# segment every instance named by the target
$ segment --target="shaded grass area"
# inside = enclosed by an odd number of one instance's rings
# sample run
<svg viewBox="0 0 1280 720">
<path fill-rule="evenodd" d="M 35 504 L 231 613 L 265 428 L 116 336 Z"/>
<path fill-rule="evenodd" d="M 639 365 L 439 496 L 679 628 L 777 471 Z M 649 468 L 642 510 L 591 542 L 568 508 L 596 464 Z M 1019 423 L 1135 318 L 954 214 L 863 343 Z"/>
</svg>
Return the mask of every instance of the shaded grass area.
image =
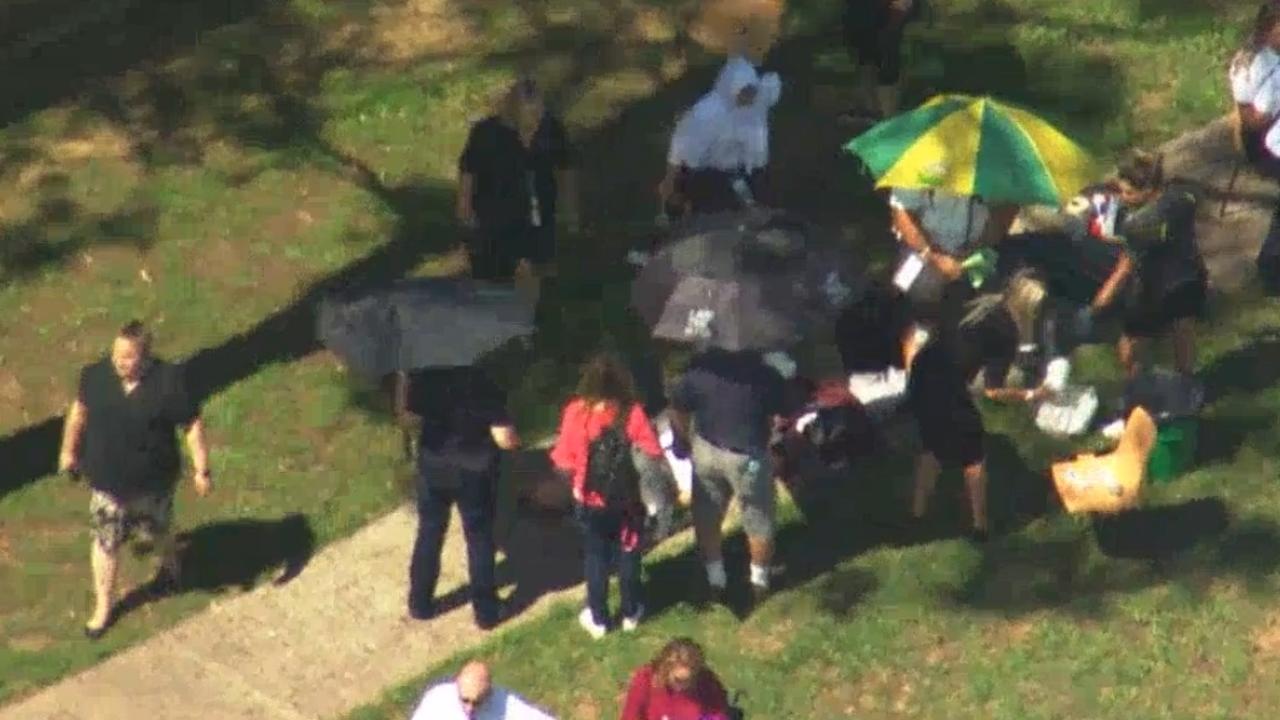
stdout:
<svg viewBox="0 0 1280 720">
<path fill-rule="evenodd" d="M 647 235 L 668 132 L 677 112 L 707 88 L 714 66 L 679 30 L 689 3 L 445 3 L 295 2 L 279 5 L 185 3 L 157 12 L 150 2 L 78 30 L 91 44 L 69 41 L 25 60 L 3 81 L 23 103 L 9 109 L 0 141 L 0 581 L 0 698 L 14 697 L 107 656 L 204 607 L 220 592 L 238 592 L 300 565 L 314 548 L 349 533 L 402 498 L 401 447 L 377 392 L 349 382 L 318 350 L 310 327 L 313 303 L 330 288 L 379 283 L 430 268 L 457 236 L 451 222 L 453 166 L 467 127 L 519 66 L 545 77 L 581 143 L 588 234 L 563 240 L 564 273 L 550 295 L 535 351 L 494 361 L 511 384 L 525 435 L 548 430 L 579 354 L 621 325 L 619 247 Z M 99 645 L 85 645 L 77 630 L 89 605 L 85 490 L 52 478 L 60 421 L 78 366 L 103 352 L 116 325 L 136 315 L 154 323 L 163 355 L 182 360 L 207 404 L 220 489 L 206 502 L 181 492 L 178 513 L 193 559 L 220 556 L 186 595 L 138 605 Z M 947 2 L 916 44 L 942 59 L 943 75 L 909 74 L 908 93 L 922 98 L 931 87 L 996 93 L 1041 110 L 1105 153 L 1199 123 L 1221 109 L 1216 69 L 1240 8 L 1182 4 L 1174 14 L 1122 2 Z M 763 688 L 750 706 L 765 717 L 804 708 L 805 689 L 842 687 L 924 635 L 902 637 L 861 624 L 861 604 L 876 602 L 918 623 L 950 638 L 984 638 L 995 622 L 961 608 L 939 613 L 884 574 L 948 583 L 958 598 L 981 595 L 958 569 L 982 564 L 967 549 L 948 541 L 937 550 L 888 547 L 829 574 L 834 562 L 890 541 L 842 529 L 858 521 L 833 510 L 821 540 L 832 546 L 831 557 L 791 557 L 812 591 L 792 593 L 795 610 L 776 617 L 807 628 L 795 647 L 764 631 L 770 611 L 740 629 L 723 616 L 698 621 L 677 602 L 636 647 L 608 644 L 577 690 L 509 672 L 520 655 L 575 668 L 591 655 L 559 618 L 500 642 L 503 675 L 563 708 L 606 707 L 626 669 L 658 642 L 658 632 L 696 628 L 702 638 L 739 638 L 712 652 L 727 661 L 737 646 L 761 648 L 732 683 Z M 846 137 L 827 120 L 842 107 L 851 71 L 831 32 L 834 3 L 795 2 L 787 22 L 791 34 L 770 59 L 788 82 L 774 127 L 781 204 L 841 230 L 858 251 L 875 258 L 887 249 L 876 204 L 837 147 Z M 1265 394 L 1260 388 L 1225 411 L 1207 443 L 1226 467 L 1259 469 L 1268 462 Z M 1022 437 L 1005 439 L 993 463 L 1024 484 L 1027 508 L 1038 503 Z M 1028 525 L 1027 568 L 1067 547 L 1050 541 L 1076 530 L 1057 522 L 1042 538 Z M 777 655 L 811 683 L 770 689 Z M 888 709 L 901 691 L 887 679 L 867 691 Z M 655 577 L 685 578 L 677 560 L 654 569 Z M 884 497 L 857 510 L 869 517 L 894 504 Z M 838 669 L 803 665 L 813 649 Z M 126 577 L 145 582 L 147 569 L 131 561 Z M 828 602 L 845 610 L 835 615 L 804 612 Z M 530 648 L 534 631 L 563 639 Z M 901 463 L 868 474 L 902 478 Z M 798 524 L 791 548 L 809 542 Z M 848 617 L 854 635 L 832 634 Z M 22 19 L 33 28 L 54 14 Z M 1174 59 L 1185 72 L 1161 73 Z"/>
</svg>

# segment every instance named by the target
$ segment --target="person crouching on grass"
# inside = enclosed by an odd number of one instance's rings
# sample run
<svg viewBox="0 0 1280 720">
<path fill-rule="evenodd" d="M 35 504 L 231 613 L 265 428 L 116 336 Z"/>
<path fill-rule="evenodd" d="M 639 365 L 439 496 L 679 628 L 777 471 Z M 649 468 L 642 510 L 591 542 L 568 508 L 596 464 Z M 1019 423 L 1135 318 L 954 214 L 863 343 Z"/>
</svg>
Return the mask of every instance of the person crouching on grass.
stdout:
<svg viewBox="0 0 1280 720">
<path fill-rule="evenodd" d="M 151 355 L 151 334 L 141 322 L 133 321 L 122 327 L 113 341 L 109 356 L 85 367 L 80 373 L 78 393 L 67 414 L 58 466 L 61 473 L 86 474 L 92 491 L 90 506 L 92 535 L 91 560 L 96 601 L 93 613 L 83 630 L 88 638 L 97 640 L 112 622 L 119 549 L 137 529 L 151 538 L 160 559 L 160 569 L 151 585 L 158 590 L 175 590 L 180 580 L 179 558 L 171 527 L 175 489 L 181 462 L 174 431 L 182 427 L 194 466 L 194 486 L 198 495 L 207 496 L 213 487 L 203 423 L 198 403 L 189 395 L 182 369 Z"/>
</svg>

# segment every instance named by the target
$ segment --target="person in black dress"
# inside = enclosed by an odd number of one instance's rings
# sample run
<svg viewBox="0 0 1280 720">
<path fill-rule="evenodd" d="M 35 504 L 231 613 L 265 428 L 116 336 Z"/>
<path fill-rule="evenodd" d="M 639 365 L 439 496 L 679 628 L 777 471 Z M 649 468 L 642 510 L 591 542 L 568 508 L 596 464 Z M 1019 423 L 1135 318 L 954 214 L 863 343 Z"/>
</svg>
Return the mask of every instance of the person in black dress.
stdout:
<svg viewBox="0 0 1280 720">
<path fill-rule="evenodd" d="M 841 119 L 848 121 L 861 120 L 876 121 L 897 114 L 900 102 L 900 83 L 902 71 L 902 48 L 906 24 L 919 16 L 922 0 L 846 0 L 842 21 L 843 40 L 850 58 L 858 68 L 858 90 L 862 106 L 853 108 L 841 115 Z"/>
<path fill-rule="evenodd" d="M 550 271 L 555 255 L 555 226 L 561 210 L 560 195 L 564 194 L 563 215 L 569 232 L 576 232 L 579 224 L 575 182 L 571 168 L 572 152 L 564 124 L 547 110 L 541 90 L 533 80 L 524 77 L 506 94 L 501 111 L 474 124 L 459 161 L 459 184 L 456 212 L 458 221 L 472 230 L 467 249 L 473 278 L 510 283 L 519 275 L 533 279 Z"/>
<path fill-rule="evenodd" d="M 984 445 L 985 429 L 981 415 L 973 400 L 968 387 L 968 378 L 978 371 L 976 367 L 966 368 L 966 355 L 974 355 L 960 352 L 960 344 L 939 338 L 931 338 L 918 343 L 916 327 L 909 323 L 902 331 L 903 353 L 909 374 L 907 386 L 907 406 L 918 427 L 922 450 L 916 461 L 912 516 L 918 520 L 924 518 L 942 466 L 959 466 L 962 470 L 972 515 L 972 538 L 979 542 L 985 541 L 988 533 L 987 492 Z"/>
</svg>

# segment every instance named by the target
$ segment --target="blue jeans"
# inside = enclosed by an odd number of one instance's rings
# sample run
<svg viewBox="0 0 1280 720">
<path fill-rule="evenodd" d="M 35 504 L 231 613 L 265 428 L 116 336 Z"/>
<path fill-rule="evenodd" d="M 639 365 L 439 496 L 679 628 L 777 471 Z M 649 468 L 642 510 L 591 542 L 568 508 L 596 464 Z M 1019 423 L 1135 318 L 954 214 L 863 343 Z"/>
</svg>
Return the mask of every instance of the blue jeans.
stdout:
<svg viewBox="0 0 1280 720">
<path fill-rule="evenodd" d="M 575 505 L 575 515 L 584 533 L 584 572 L 587 590 L 587 605 L 596 624 L 608 627 L 610 617 L 608 607 L 608 584 L 612 568 L 616 564 L 619 578 L 621 601 L 621 613 L 624 618 L 633 618 L 639 613 L 642 593 L 640 548 L 629 551 L 623 549 L 621 535 L 623 519 L 619 513 Z"/>
<path fill-rule="evenodd" d="M 467 549 L 471 601 L 477 622 L 496 622 L 498 611 L 495 572 L 496 544 L 494 534 L 496 510 L 496 468 L 479 472 L 432 464 L 419 467 L 417 483 L 418 530 L 413 549 L 410 571 L 409 610 L 416 617 L 432 616 L 435 592 L 440 572 L 440 558 L 452 506 L 456 503 L 462 520 Z M 439 474 L 453 474 L 455 482 L 440 482 Z"/>
</svg>

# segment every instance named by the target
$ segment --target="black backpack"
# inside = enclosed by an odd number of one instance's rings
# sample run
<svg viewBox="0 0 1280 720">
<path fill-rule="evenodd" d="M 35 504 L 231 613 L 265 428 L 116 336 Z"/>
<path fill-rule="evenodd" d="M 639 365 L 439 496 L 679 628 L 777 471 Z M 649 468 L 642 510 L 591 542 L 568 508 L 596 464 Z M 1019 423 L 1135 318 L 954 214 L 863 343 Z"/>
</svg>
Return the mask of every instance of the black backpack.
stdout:
<svg viewBox="0 0 1280 720">
<path fill-rule="evenodd" d="M 632 456 L 631 445 L 625 430 L 626 413 L 620 408 L 618 419 L 602 431 L 600 435 L 590 442 L 588 447 L 585 489 L 597 493 L 603 497 L 606 509 L 620 511 L 631 510 L 641 505 L 639 478 Z"/>
</svg>

